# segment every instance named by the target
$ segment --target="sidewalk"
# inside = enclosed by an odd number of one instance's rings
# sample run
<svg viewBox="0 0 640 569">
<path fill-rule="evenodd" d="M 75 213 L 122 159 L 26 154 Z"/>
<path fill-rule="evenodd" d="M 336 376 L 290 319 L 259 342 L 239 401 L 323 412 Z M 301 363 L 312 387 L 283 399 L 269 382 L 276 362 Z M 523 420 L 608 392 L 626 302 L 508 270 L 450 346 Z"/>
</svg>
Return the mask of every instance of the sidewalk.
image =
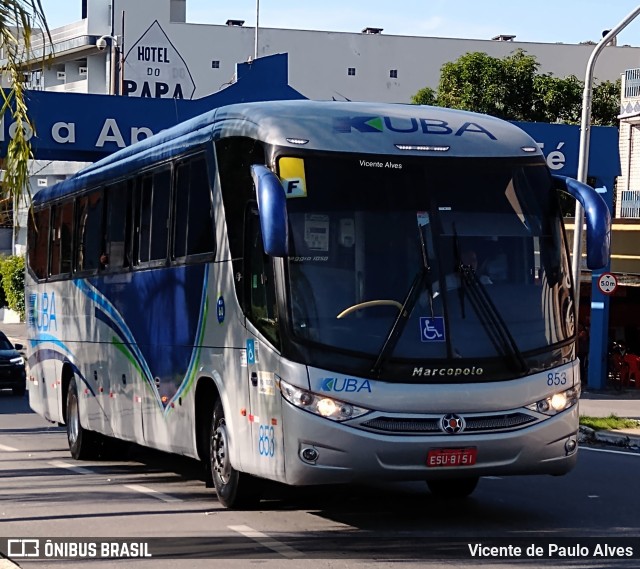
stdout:
<svg viewBox="0 0 640 569">
<path fill-rule="evenodd" d="M 595 391 L 587 389 L 582 393 L 579 405 L 580 416 L 601 417 L 607 417 L 613 414 L 621 418 L 640 420 L 640 389 L 624 389 L 620 391 Z M 580 427 L 581 442 L 597 442 L 619 446 L 640 448 L 640 428 L 614 430 L 610 431 L 595 431 L 587 427 Z"/>
</svg>

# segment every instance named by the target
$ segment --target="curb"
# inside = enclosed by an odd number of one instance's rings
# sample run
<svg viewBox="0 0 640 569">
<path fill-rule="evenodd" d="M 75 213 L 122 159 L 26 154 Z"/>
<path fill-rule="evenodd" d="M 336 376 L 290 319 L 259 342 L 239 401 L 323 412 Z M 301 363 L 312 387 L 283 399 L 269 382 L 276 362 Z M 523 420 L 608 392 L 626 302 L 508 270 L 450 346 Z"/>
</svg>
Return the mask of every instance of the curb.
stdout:
<svg viewBox="0 0 640 569">
<path fill-rule="evenodd" d="M 636 436 L 630 436 L 623 433 L 617 433 L 612 431 L 600 430 L 595 430 L 589 427 L 583 426 L 579 426 L 578 442 L 585 444 L 601 443 L 620 447 L 637 449 L 640 448 L 640 438 Z"/>
</svg>

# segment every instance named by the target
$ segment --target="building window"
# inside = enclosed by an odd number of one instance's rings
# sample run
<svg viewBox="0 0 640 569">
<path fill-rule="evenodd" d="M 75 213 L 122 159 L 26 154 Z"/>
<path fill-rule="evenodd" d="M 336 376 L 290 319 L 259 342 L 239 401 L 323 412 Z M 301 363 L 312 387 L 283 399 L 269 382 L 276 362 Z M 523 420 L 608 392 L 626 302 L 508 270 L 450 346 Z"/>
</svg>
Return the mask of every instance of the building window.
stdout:
<svg viewBox="0 0 640 569">
<path fill-rule="evenodd" d="M 396 69 L 391 69 L 389 73 L 390 78 L 397 78 L 398 76 L 398 70 Z"/>
<path fill-rule="evenodd" d="M 211 67 L 214 69 L 219 69 L 220 67 L 220 61 L 218 60 L 213 60 L 211 63 Z"/>
<path fill-rule="evenodd" d="M 356 75 L 356 71 L 355 67 L 349 67 L 348 70 L 348 75 L 350 76 L 354 76 Z"/>
</svg>

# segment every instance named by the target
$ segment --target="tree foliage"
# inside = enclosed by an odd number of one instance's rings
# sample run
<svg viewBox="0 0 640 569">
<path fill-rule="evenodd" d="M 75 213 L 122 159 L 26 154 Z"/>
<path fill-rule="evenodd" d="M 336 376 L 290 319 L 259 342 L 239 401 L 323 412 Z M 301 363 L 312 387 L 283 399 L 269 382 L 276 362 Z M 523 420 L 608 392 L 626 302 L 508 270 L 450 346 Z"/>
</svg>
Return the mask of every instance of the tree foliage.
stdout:
<svg viewBox="0 0 640 569">
<path fill-rule="evenodd" d="M 573 76 L 558 78 L 548 73 L 538 74 L 540 65 L 535 57 L 527 54 L 523 49 L 517 49 L 511 54 L 502 58 L 493 57 L 481 52 L 472 52 L 465 54 L 455 61 L 443 64 L 437 92 L 425 86 L 411 100 L 417 104 L 429 104 L 484 113 L 507 120 L 576 124 L 580 123 L 584 82 Z M 620 99 L 620 80 L 615 82 L 605 81 L 597 84 L 593 89 L 592 122 L 597 125 L 617 125 Z"/>
<path fill-rule="evenodd" d="M 30 123 L 27 113 L 23 68 L 25 63 L 32 55 L 32 47 L 33 33 L 36 29 L 45 31 L 46 35 L 50 40 L 48 28 L 40 0 L 0 0 L 0 47 L 3 53 L 3 63 L 0 69 L 10 88 L 1 90 L 3 99 L 0 116 L 11 119 L 15 129 L 9 141 L 3 167 L 5 171 L 1 190 L 2 198 L 9 198 L 15 205 L 25 193 L 29 194 L 28 177 L 28 162 L 32 155 L 29 139 L 35 131 L 34 125 Z"/>
<path fill-rule="evenodd" d="M 0 259 L 0 274 L 3 291 L 7 306 L 19 314 L 22 322 L 25 316 L 25 295 L 24 290 L 25 260 L 23 256 L 10 256 Z"/>
<path fill-rule="evenodd" d="M 424 105 L 437 105 L 437 94 L 435 90 L 429 87 L 424 87 L 417 92 L 413 97 L 412 95 L 411 101 L 413 104 Z"/>
</svg>

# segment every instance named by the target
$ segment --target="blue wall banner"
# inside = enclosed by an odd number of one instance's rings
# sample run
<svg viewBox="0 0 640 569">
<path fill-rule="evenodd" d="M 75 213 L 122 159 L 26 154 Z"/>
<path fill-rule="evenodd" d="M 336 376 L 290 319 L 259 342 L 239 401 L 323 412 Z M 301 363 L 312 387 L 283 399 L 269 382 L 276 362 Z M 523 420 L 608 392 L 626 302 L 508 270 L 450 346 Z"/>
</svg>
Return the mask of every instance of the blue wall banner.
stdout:
<svg viewBox="0 0 640 569">
<path fill-rule="evenodd" d="M 46 91 L 28 91 L 27 96 L 29 115 L 37 131 L 31 140 L 34 158 L 44 160 L 64 160 L 94 162 L 107 155 L 158 132 L 217 107 L 235 103 L 271 100 L 305 99 L 305 97 L 288 85 L 288 58 L 286 54 L 279 54 L 237 65 L 237 81 L 223 90 L 209 96 L 194 100 L 50 92 Z M 0 127 L 0 156 L 6 155 L 6 145 L 13 130 L 8 112 Z"/>
</svg>

